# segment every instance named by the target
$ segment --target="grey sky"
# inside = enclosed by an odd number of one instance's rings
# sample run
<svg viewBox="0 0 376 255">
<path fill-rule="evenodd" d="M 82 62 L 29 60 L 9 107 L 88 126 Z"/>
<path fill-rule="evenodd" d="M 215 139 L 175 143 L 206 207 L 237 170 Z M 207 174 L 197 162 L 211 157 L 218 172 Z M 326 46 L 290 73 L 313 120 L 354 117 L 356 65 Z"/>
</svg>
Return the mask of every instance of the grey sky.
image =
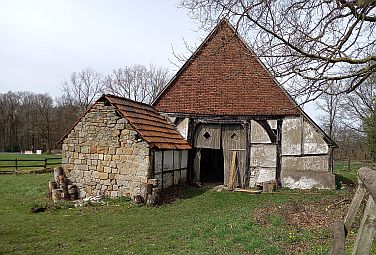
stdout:
<svg viewBox="0 0 376 255">
<path fill-rule="evenodd" d="M 200 35 L 197 31 L 198 27 L 187 15 L 185 10 L 176 8 L 174 1 L 166 0 L 162 1 L 74 0 L 32 0 L 0 0 L 0 92 L 22 90 L 46 93 L 56 97 L 59 93 L 58 85 L 73 72 L 89 67 L 104 73 L 109 73 L 112 69 L 128 65 L 153 63 L 175 69 L 168 59 L 174 59 L 171 46 L 178 52 L 182 52 L 185 48 L 183 38 L 191 44 L 197 43 Z"/>
<path fill-rule="evenodd" d="M 47 93 L 54 97 L 60 94 L 60 84 L 74 72 L 90 67 L 105 74 L 116 68 L 134 64 L 147 64 L 152 63 L 167 67 L 173 72 L 177 71 L 176 67 L 169 62 L 174 59 L 172 48 L 178 53 L 187 53 L 184 40 L 191 46 L 200 44 L 207 32 L 199 31 L 199 27 L 187 14 L 186 10 L 176 8 L 176 0 L 150 0 L 142 1 L 120 0 L 0 0 L 0 94 L 9 91 L 30 91 L 40 93 Z M 313 112 L 315 108 L 312 104 L 305 108 L 312 117 L 317 118 L 317 113 Z"/>
</svg>

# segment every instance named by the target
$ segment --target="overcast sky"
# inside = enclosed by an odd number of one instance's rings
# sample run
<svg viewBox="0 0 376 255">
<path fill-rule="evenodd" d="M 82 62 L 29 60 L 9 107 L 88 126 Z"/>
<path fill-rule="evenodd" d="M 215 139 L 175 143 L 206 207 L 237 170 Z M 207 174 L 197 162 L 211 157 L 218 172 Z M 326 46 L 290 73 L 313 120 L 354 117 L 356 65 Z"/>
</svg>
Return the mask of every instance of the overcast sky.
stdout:
<svg viewBox="0 0 376 255">
<path fill-rule="evenodd" d="M 153 63 L 176 70 L 169 60 L 174 60 L 172 46 L 176 52 L 185 52 L 184 40 L 193 45 L 198 43 L 204 33 L 198 31 L 198 26 L 188 16 L 186 11 L 176 8 L 176 3 L 172 0 L 155 1 L 87 0 L 0 0 L 0 92 L 23 90 L 50 94 L 54 96 L 59 95 L 59 85 L 65 79 L 69 78 L 71 73 L 90 67 L 103 73 L 109 73 L 112 69 L 128 65 Z"/>
<path fill-rule="evenodd" d="M 73 73 L 89 67 L 104 74 L 109 73 L 115 68 L 136 64 L 142 64 L 147 65 L 151 63 L 169 68 L 173 73 L 178 70 L 170 61 L 176 61 L 173 54 L 172 47 L 175 52 L 187 54 L 185 41 L 191 46 L 199 45 L 208 32 L 200 31 L 198 25 L 188 17 L 187 10 L 176 8 L 176 0 L 147 0 L 143 1 L 121 0 L 0 0 L 0 94 L 9 91 L 30 91 L 40 93 L 47 93 L 54 97 L 59 96 L 60 92 L 60 84 Z M 317 113 L 313 104 L 305 108 L 309 114 L 317 120 Z"/>
</svg>

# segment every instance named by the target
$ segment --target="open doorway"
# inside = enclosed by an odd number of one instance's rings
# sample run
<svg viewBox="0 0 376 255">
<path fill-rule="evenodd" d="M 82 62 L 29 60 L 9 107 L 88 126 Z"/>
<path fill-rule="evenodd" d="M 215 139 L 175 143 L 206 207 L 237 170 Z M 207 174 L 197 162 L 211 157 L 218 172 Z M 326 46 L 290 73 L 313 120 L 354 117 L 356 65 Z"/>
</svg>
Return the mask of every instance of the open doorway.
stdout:
<svg viewBox="0 0 376 255">
<path fill-rule="evenodd" d="M 224 165 L 223 150 L 221 149 L 206 149 L 202 148 L 201 151 L 200 174 L 200 178 L 201 182 L 206 183 L 222 183 L 223 185 L 224 179 Z"/>
</svg>

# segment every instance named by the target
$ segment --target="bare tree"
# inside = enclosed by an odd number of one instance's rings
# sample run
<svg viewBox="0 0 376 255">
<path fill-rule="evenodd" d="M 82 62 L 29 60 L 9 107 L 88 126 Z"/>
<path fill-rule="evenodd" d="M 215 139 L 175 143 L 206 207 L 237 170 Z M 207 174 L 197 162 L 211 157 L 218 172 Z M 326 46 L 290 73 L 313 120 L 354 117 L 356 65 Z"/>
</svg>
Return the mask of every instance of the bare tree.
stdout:
<svg viewBox="0 0 376 255">
<path fill-rule="evenodd" d="M 158 94 L 168 82 L 169 75 L 168 69 L 157 66 L 151 65 L 147 67 L 143 65 L 134 65 L 132 66 L 126 67 L 113 70 L 112 74 L 111 74 L 106 77 L 104 91 L 112 94 L 131 99 L 137 101 L 147 103 L 151 103 L 155 99 Z"/>
<path fill-rule="evenodd" d="M 34 111 L 36 119 L 36 129 L 38 133 L 45 142 L 47 153 L 51 153 L 53 141 L 52 140 L 54 124 L 53 125 L 54 117 L 54 110 L 53 99 L 49 95 L 45 94 L 37 94 L 34 98 L 34 106 L 35 110 Z"/>
<path fill-rule="evenodd" d="M 353 93 L 344 96 L 344 101 L 342 107 L 342 121 L 351 128 L 355 130 L 362 131 L 362 122 L 376 112 L 376 74 L 370 77 L 362 86 L 355 89 Z"/>
<path fill-rule="evenodd" d="M 258 56 L 262 58 L 272 71 L 274 76 L 280 77 L 282 82 L 288 82 L 293 95 L 300 96 L 304 95 L 305 101 L 313 100 L 325 93 L 330 94 L 329 88 L 332 83 L 341 81 L 339 89 L 335 94 L 352 92 L 362 85 L 376 70 L 376 56 L 369 53 L 374 51 L 376 35 L 375 31 L 376 17 L 376 0 L 339 0 L 335 1 L 309 0 L 303 0 L 299 1 L 291 0 L 282 1 L 272 0 L 263 1 L 259 0 L 180 0 L 180 7 L 188 8 L 192 17 L 202 23 L 203 27 L 211 27 L 221 19 L 226 18 L 236 24 L 236 30 L 249 41 Z"/>
<path fill-rule="evenodd" d="M 316 102 L 317 107 L 323 112 L 323 116 L 321 118 L 322 123 L 325 131 L 332 139 L 336 140 L 336 133 L 339 124 L 339 114 L 341 107 L 343 103 L 343 95 L 339 94 L 340 95 L 336 95 L 336 87 L 337 86 L 333 85 L 329 88 L 329 92 L 334 95 L 323 94 L 320 98 L 321 99 Z"/>
<path fill-rule="evenodd" d="M 81 111 L 86 110 L 92 103 L 101 93 L 103 86 L 103 78 L 102 74 L 91 69 L 87 68 L 79 72 L 74 72 L 71 76 L 69 80 L 62 83 L 62 89 L 65 96 L 67 98 L 73 102 L 81 107 Z"/>
</svg>

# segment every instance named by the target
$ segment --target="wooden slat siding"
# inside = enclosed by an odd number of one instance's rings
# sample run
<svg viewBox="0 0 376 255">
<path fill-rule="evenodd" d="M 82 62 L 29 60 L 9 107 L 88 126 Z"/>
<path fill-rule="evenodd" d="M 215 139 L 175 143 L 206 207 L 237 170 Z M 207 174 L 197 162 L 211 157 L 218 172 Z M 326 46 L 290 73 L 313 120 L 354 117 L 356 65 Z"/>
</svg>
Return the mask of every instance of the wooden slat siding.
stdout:
<svg viewBox="0 0 376 255">
<path fill-rule="evenodd" d="M 239 165 L 240 180 L 244 180 L 245 169 L 246 147 L 246 133 L 244 129 L 241 125 L 222 125 L 222 145 L 224 157 L 224 183 L 227 184 L 228 177 L 230 172 L 231 160 L 231 151 L 235 150 L 239 150 L 237 153 L 237 161 Z M 235 132 L 239 138 L 236 140 L 232 139 L 231 137 Z M 242 183 L 238 182 L 234 184 L 237 186 L 242 186 Z"/>
<path fill-rule="evenodd" d="M 221 147 L 221 126 L 216 124 L 201 124 L 196 127 L 194 142 L 194 147 L 199 148 L 203 148 L 220 149 Z M 204 135 L 207 131 L 210 135 L 210 138 L 208 139 L 205 138 Z"/>
<path fill-rule="evenodd" d="M 152 107 L 148 105 L 131 101 L 127 99 L 109 95 L 105 95 L 101 98 L 108 100 L 109 103 L 114 106 L 117 111 L 125 118 L 129 121 L 129 122 L 141 136 L 146 141 L 149 143 L 151 148 L 164 149 L 182 150 L 191 148 L 189 144 L 171 124 Z"/>
<path fill-rule="evenodd" d="M 369 254 L 375 230 L 376 212 L 376 206 L 372 196 L 373 195 L 369 195 L 369 196 L 360 226 L 358 232 L 356 240 L 354 245 L 352 254 L 355 255 L 362 255 Z"/>
</svg>

